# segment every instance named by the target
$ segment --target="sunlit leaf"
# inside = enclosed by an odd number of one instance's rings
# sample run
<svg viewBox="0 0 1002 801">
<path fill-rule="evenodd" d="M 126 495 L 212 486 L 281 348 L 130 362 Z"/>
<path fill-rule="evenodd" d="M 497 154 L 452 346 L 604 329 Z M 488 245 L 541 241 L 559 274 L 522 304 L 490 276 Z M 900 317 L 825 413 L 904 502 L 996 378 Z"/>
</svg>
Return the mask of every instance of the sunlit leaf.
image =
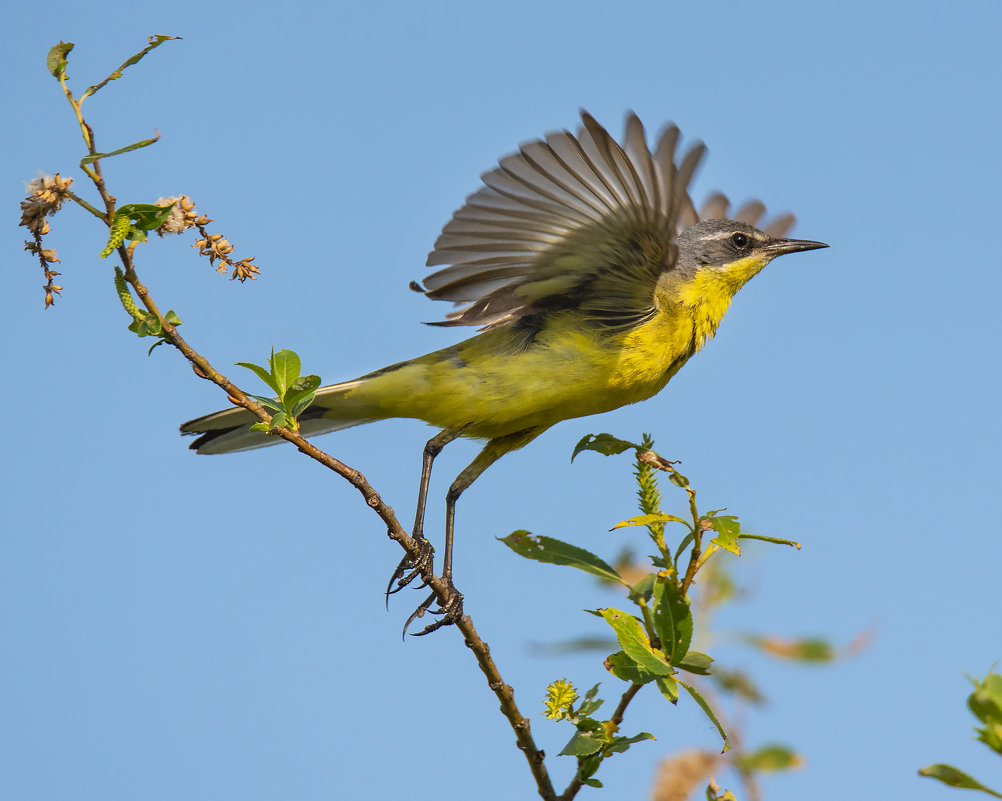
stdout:
<svg viewBox="0 0 1002 801">
<path fill-rule="evenodd" d="M 640 622 L 632 616 L 618 609 L 609 608 L 599 610 L 602 616 L 612 628 L 623 651 L 643 669 L 660 676 L 670 675 L 675 672 L 662 654 L 652 648 L 649 639 Z"/>
<path fill-rule="evenodd" d="M 586 450 L 595 451 L 605 455 L 615 455 L 630 449 L 642 450 L 641 445 L 617 438 L 605 433 L 596 434 L 589 434 L 582 438 L 576 445 L 572 453 L 571 462 L 581 452 Z"/>
<path fill-rule="evenodd" d="M 966 773 L 950 765 L 938 763 L 926 767 L 918 771 L 920 775 L 935 778 L 947 785 L 958 788 L 978 790 L 997 798 L 1002 798 L 1001 794 L 985 786 Z"/>
<path fill-rule="evenodd" d="M 708 703 L 698 691 L 692 686 L 678 679 L 678 683 L 685 689 L 704 712 L 717 729 L 724 743 L 722 754 L 729 750 L 730 746 L 727 736 L 719 720 Z"/>
<path fill-rule="evenodd" d="M 658 576 L 654 585 L 652 611 L 654 626 L 663 649 L 671 664 L 676 665 L 687 654 L 693 633 L 693 621 L 688 602 L 674 582 L 665 576 Z"/>
<path fill-rule="evenodd" d="M 596 576 L 626 585 L 626 583 L 613 568 L 598 557 L 586 550 L 546 536 L 534 535 L 527 531 L 519 530 L 499 540 L 521 556 L 541 562 L 574 567 Z"/>
</svg>

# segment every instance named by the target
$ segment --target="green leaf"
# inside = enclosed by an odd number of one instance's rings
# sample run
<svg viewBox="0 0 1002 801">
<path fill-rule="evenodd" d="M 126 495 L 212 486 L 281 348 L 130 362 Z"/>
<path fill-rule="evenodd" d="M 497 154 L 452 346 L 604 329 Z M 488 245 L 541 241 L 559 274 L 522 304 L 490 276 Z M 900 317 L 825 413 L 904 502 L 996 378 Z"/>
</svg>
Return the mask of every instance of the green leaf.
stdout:
<svg viewBox="0 0 1002 801">
<path fill-rule="evenodd" d="M 283 398 L 288 390 L 300 376 L 301 366 L 300 359 L 296 353 L 290 350 L 282 349 L 276 353 L 273 351 L 270 361 L 271 372 L 276 385 L 279 397 Z"/>
<path fill-rule="evenodd" d="M 58 78 L 65 73 L 68 55 L 74 47 L 74 42 L 61 42 L 49 49 L 46 60 L 47 68 L 54 77 Z"/>
<path fill-rule="evenodd" d="M 655 735 L 645 732 L 629 737 L 622 736 L 613 738 L 607 747 L 606 750 L 612 753 L 619 753 L 624 752 L 628 749 L 630 745 L 646 740 L 656 740 Z"/>
<path fill-rule="evenodd" d="M 293 409 L 302 399 L 308 395 L 315 395 L 315 391 L 319 387 L 321 380 L 318 375 L 313 374 L 299 377 L 291 383 L 282 399 L 285 406 L 289 409 Z"/>
<path fill-rule="evenodd" d="M 610 434 L 602 433 L 597 435 L 589 434 L 582 438 L 576 445 L 572 453 L 571 462 L 580 453 L 585 450 L 596 451 L 604 455 L 615 455 L 630 449 L 643 450 L 640 445 L 614 437 Z"/>
<path fill-rule="evenodd" d="M 774 744 L 757 749 L 744 755 L 740 760 L 743 770 L 751 772 L 775 772 L 793 769 L 801 766 L 803 762 L 802 758 L 794 751 L 786 746 Z"/>
<path fill-rule="evenodd" d="M 277 386 L 270 373 L 262 367 L 252 363 L 241 362 L 237 362 L 236 365 L 241 366 L 252 371 L 276 393 L 281 394 Z"/>
<path fill-rule="evenodd" d="M 273 429 L 286 427 L 290 427 L 289 420 L 287 414 L 283 412 L 277 412 L 272 417 L 270 429 Z"/>
<path fill-rule="evenodd" d="M 744 635 L 744 639 L 747 643 L 760 649 L 766 653 L 775 657 L 795 661 L 812 662 L 816 663 L 833 661 L 837 655 L 836 649 L 826 640 L 819 638 L 810 638 L 790 639 L 770 636 Z"/>
<path fill-rule="evenodd" d="M 652 614 L 655 630 L 669 662 L 673 665 L 677 665 L 687 653 L 693 635 L 693 621 L 688 602 L 674 582 L 669 578 L 659 575 L 656 579 L 652 599 Z"/>
<path fill-rule="evenodd" d="M 677 547 L 675 554 L 675 565 L 677 569 L 678 562 L 682 554 L 687 547 L 694 542 L 695 538 L 694 532 L 690 531 L 681 541 Z"/>
<path fill-rule="evenodd" d="M 669 481 L 680 488 L 687 489 L 689 486 L 689 478 L 676 471 L 669 474 Z"/>
<path fill-rule="evenodd" d="M 600 751 L 603 746 L 603 742 L 599 739 L 589 734 L 577 731 L 564 748 L 558 755 L 564 755 L 582 757 L 591 755 Z"/>
<path fill-rule="evenodd" d="M 661 693 L 671 704 L 676 704 L 678 699 L 678 683 L 672 676 L 663 676 L 656 679 L 655 683 Z"/>
<path fill-rule="evenodd" d="M 801 548 L 801 543 L 799 542 L 786 539 L 771 537 L 760 535 L 741 533 L 738 538 L 741 539 L 758 540 L 775 544 L 780 544 L 794 547 L 799 551 Z"/>
<path fill-rule="evenodd" d="M 1001 794 L 985 786 L 964 772 L 950 765 L 938 763 L 928 766 L 918 771 L 919 775 L 935 778 L 947 785 L 958 788 L 979 790 L 997 798 L 1002 798 Z"/>
<path fill-rule="evenodd" d="M 579 715 L 593 715 L 604 703 L 604 699 L 595 699 L 593 700 L 589 700 L 582 702 L 576 710 Z"/>
<path fill-rule="evenodd" d="M 258 422 L 251 425 L 249 429 L 251 431 L 262 431 L 266 432 L 270 430 L 269 424 L 262 422 Z"/>
<path fill-rule="evenodd" d="M 618 678 L 631 683 L 643 685 L 655 680 L 658 675 L 640 667 L 636 662 L 623 651 L 619 651 L 610 655 L 604 662 L 605 668 Z"/>
<path fill-rule="evenodd" d="M 316 392 L 310 392 L 298 400 L 291 410 L 293 417 L 298 418 L 314 401 L 316 396 Z"/>
<path fill-rule="evenodd" d="M 128 59 L 117 69 L 106 78 L 98 84 L 88 87 L 82 96 L 81 100 L 93 94 L 105 86 L 111 81 L 120 78 L 125 69 L 135 64 L 139 61 L 149 52 L 167 41 L 182 38 L 173 36 L 161 35 L 155 35 L 148 38 L 149 45 L 141 51 L 133 55 Z"/>
<path fill-rule="evenodd" d="M 135 320 L 127 327 L 141 337 L 150 336 L 159 336 L 162 331 L 161 323 L 157 315 L 150 312 L 144 312 L 141 319 Z"/>
<path fill-rule="evenodd" d="M 271 412 L 280 412 L 285 411 L 284 407 L 277 399 L 264 396 L 260 396 L 247 393 L 248 397 L 252 398 Z"/>
<path fill-rule="evenodd" d="M 737 542 L 740 531 L 740 525 L 738 519 L 732 515 L 725 515 L 721 516 L 704 516 L 701 521 L 709 523 L 718 534 L 711 542 L 736 555 L 740 555 L 740 549 Z"/>
<path fill-rule="evenodd" d="M 765 702 L 765 697 L 757 687 L 746 674 L 740 671 L 726 671 L 716 667 L 711 676 L 722 690 L 733 693 L 751 703 L 760 705 Z"/>
<path fill-rule="evenodd" d="M 683 656 L 679 662 L 675 663 L 679 668 L 698 675 L 710 675 L 710 666 L 714 660 L 709 656 L 700 652 L 690 650 Z"/>
<path fill-rule="evenodd" d="M 81 168 L 85 165 L 101 159 L 113 157 L 128 152 L 146 147 L 157 142 L 160 137 L 159 132 L 154 138 L 139 141 L 113 151 L 100 153 L 90 154 L 82 158 L 80 162 Z M 169 213 L 173 205 L 167 207 L 156 207 L 159 208 L 167 208 Z M 149 227 L 143 230 L 151 230 Z"/>
<path fill-rule="evenodd" d="M 613 568 L 598 557 L 588 551 L 558 540 L 544 536 L 537 536 L 523 530 L 518 530 L 499 540 L 521 556 L 541 562 L 574 567 L 596 576 L 628 585 Z"/>
<path fill-rule="evenodd" d="M 656 578 L 656 574 L 652 573 L 648 573 L 645 577 L 632 586 L 629 591 L 628 597 L 635 602 L 641 597 L 648 601 L 652 596 Z"/>
<path fill-rule="evenodd" d="M 721 753 L 725 753 L 730 747 L 727 736 L 721 724 L 712 709 L 700 693 L 692 686 L 681 680 L 677 681 L 690 695 L 697 704 L 704 712 L 717 729 L 724 743 L 724 747 Z"/>
<path fill-rule="evenodd" d="M 653 649 L 641 623 L 634 617 L 618 609 L 608 608 L 599 611 L 604 619 L 612 628 L 623 651 L 643 669 L 660 676 L 672 675 L 675 671 L 660 652 Z"/>
<path fill-rule="evenodd" d="M 177 326 L 182 324 L 182 322 L 177 315 L 174 310 L 170 309 L 164 316 L 164 320 L 173 326 Z"/>
<path fill-rule="evenodd" d="M 613 526 L 610 531 L 625 527 L 636 526 L 647 526 L 655 523 L 672 522 L 680 523 L 690 528 L 692 527 L 688 522 L 681 518 L 670 514 L 645 514 L 630 518 L 620 522 Z"/>
<path fill-rule="evenodd" d="M 976 729 L 978 735 L 977 739 L 996 752 L 1002 755 L 1002 676 L 990 671 L 983 681 L 974 683 L 976 688 L 970 695 L 967 701 L 968 709 L 984 724 L 984 728 Z"/>
</svg>

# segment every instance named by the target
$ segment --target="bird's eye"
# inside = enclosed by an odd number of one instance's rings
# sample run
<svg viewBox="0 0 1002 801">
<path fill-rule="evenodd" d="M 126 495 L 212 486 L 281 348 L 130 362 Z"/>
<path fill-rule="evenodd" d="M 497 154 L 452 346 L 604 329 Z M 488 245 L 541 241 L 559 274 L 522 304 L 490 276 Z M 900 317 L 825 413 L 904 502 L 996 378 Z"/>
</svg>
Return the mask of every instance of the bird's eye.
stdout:
<svg viewBox="0 0 1002 801">
<path fill-rule="evenodd" d="M 745 233 L 737 232 L 731 235 L 731 240 L 734 246 L 740 249 L 743 249 L 747 247 L 749 243 L 748 237 Z"/>
</svg>

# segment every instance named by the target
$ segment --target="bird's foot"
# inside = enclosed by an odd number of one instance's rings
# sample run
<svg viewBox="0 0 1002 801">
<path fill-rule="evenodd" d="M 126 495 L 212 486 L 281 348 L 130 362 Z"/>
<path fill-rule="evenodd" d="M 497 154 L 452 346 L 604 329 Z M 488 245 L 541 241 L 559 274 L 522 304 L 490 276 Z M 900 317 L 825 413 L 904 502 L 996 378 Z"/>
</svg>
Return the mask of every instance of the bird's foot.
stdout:
<svg viewBox="0 0 1002 801">
<path fill-rule="evenodd" d="M 413 636 L 423 636 L 431 633 L 445 626 L 457 623 L 464 616 L 463 601 L 464 597 L 455 587 L 450 577 L 447 581 L 449 593 L 447 601 L 436 608 L 432 608 L 432 604 L 437 600 L 435 593 L 430 594 L 409 617 L 404 625 L 402 634 L 406 636 L 407 630 L 413 621 L 422 617 L 427 613 L 440 617 Z"/>
<path fill-rule="evenodd" d="M 418 545 L 418 554 L 415 558 L 409 554 L 404 556 L 393 572 L 386 588 L 387 605 L 390 594 L 396 593 L 413 582 L 416 578 L 421 577 L 422 581 L 419 587 L 427 586 L 428 581 L 433 574 L 433 560 L 435 550 L 430 541 L 419 535 L 414 538 Z"/>
</svg>

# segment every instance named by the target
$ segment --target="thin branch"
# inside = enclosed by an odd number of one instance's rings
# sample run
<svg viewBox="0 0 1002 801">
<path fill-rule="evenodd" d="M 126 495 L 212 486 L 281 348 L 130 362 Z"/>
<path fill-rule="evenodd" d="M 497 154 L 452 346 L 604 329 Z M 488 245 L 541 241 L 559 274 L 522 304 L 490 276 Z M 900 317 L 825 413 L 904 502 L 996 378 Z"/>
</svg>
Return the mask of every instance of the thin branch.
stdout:
<svg viewBox="0 0 1002 801">
<path fill-rule="evenodd" d="M 489 688 L 499 700 L 501 710 L 514 731 L 518 748 L 524 753 L 540 796 L 546 801 L 556 801 L 557 798 L 544 763 L 544 754 L 535 744 L 530 731 L 529 719 L 521 714 L 515 702 L 512 688 L 504 681 L 485 641 L 481 638 L 469 616 L 465 614 L 456 624 L 487 680 Z M 116 249 L 124 268 L 124 276 L 145 308 L 157 317 L 161 325 L 161 336 L 180 351 L 192 365 L 196 375 L 212 382 L 225 391 L 231 402 L 249 411 L 263 422 L 270 422 L 271 417 L 265 409 L 214 368 L 207 359 L 192 348 L 178 332 L 176 327 L 165 320 L 149 291 L 137 275 L 132 257 L 133 247 L 121 245 Z M 292 443 L 298 450 L 334 472 L 354 486 L 387 527 L 387 535 L 399 544 L 415 561 L 422 553 L 418 543 L 401 525 L 391 507 L 385 503 L 363 474 L 316 447 L 298 432 L 278 427 L 269 432 Z M 100 159 L 92 161 L 93 169 L 85 163 L 81 165 L 98 190 L 107 209 L 107 216 L 103 215 L 95 208 L 75 197 L 76 202 L 110 224 L 115 208 L 115 198 L 107 191 L 101 171 Z M 83 117 L 79 101 L 74 98 L 65 80 L 65 75 L 60 75 L 60 82 L 68 100 L 73 108 L 89 153 L 97 156 L 93 130 Z M 442 606 L 449 600 L 452 590 L 442 578 L 430 571 L 421 577 Z"/>
<path fill-rule="evenodd" d="M 464 615 L 456 624 L 487 680 L 488 685 L 499 701 L 501 710 L 514 731 L 518 748 L 524 753 L 541 797 L 547 801 L 553 801 L 557 798 L 544 763 L 544 754 L 535 744 L 531 734 L 529 720 L 521 714 L 514 700 L 513 690 L 503 679 L 491 655 L 489 646 L 479 635 L 469 615 Z M 350 467 L 315 446 L 298 432 L 279 427 L 272 432 L 295 445 L 298 450 L 339 475 L 358 490 L 366 502 L 386 525 L 388 536 L 400 544 L 410 557 L 415 559 L 421 554 L 418 542 L 402 527 L 391 507 L 387 505 L 361 472 Z M 226 392 L 231 401 L 253 413 L 262 421 L 269 422 L 271 417 L 264 408 L 241 391 L 238 387 L 217 371 L 181 337 L 176 328 L 164 319 L 148 290 L 136 274 L 129 250 L 121 245 L 117 251 L 125 266 L 125 277 L 147 310 L 157 316 L 161 323 L 163 336 L 183 354 L 193 366 L 197 375 L 213 382 Z M 433 573 L 422 577 L 435 595 L 440 604 L 445 604 L 450 598 L 449 584 Z"/>
</svg>

